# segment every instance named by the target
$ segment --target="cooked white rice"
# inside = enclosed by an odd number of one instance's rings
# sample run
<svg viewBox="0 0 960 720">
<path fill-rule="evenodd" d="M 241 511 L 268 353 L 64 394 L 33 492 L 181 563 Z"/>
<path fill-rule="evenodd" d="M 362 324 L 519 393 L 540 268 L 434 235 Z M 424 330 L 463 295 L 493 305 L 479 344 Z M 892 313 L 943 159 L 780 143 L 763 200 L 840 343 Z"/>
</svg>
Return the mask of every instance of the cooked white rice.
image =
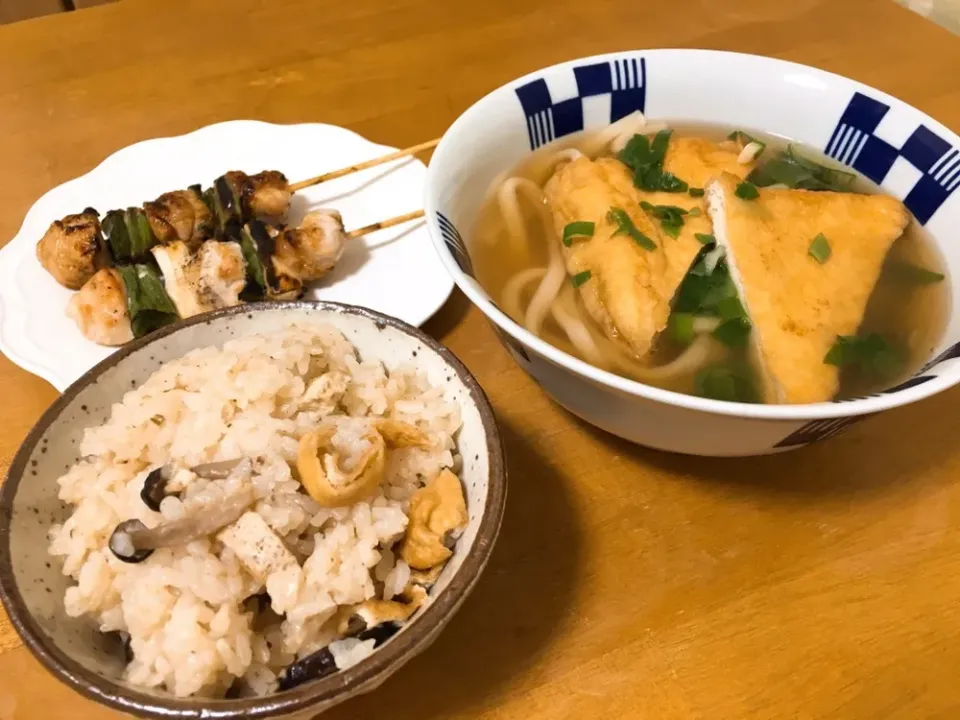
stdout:
<svg viewBox="0 0 960 720">
<path fill-rule="evenodd" d="M 412 493 L 447 467 L 459 469 L 454 436 L 461 423 L 457 407 L 410 368 L 387 372 L 378 361 L 359 361 L 351 344 L 330 326 L 318 325 L 230 341 L 222 347 L 197 350 L 160 368 L 138 389 L 127 393 L 104 425 L 86 430 L 80 447 L 83 459 L 59 479 L 61 499 L 75 507 L 65 524 L 50 529 L 50 553 L 63 558 L 63 572 L 76 581 L 63 598 L 70 616 L 90 615 L 103 630 L 129 633 L 133 659 L 126 668 L 126 681 L 139 686 L 164 688 L 178 696 L 223 694 L 239 676 L 260 695 L 275 690 L 279 672 L 296 659 L 340 639 L 331 621 L 338 607 L 376 598 L 390 599 L 405 588 L 411 571 L 390 549 L 407 527 L 407 502 Z M 187 468 L 242 457 L 254 459 L 255 510 L 294 553 L 298 563 L 258 581 L 232 552 L 212 536 L 173 549 L 159 549 L 139 565 L 119 561 L 106 545 L 117 523 L 137 518 L 149 527 L 180 517 L 231 492 L 228 481 L 200 479 Z M 356 433 L 374 417 L 387 417 L 417 425 L 429 435 L 431 447 L 388 450 L 385 479 L 373 498 L 346 508 L 323 509 L 306 494 L 293 474 L 299 438 L 322 421 L 337 423 L 334 446 L 353 457 L 365 441 Z M 180 498 L 167 496 L 155 513 L 139 497 L 149 471 L 172 464 L 178 468 L 172 484 L 184 487 Z M 371 652 L 372 643 L 348 638 L 329 647 L 339 663 L 353 664 Z M 268 590 L 273 611 L 255 618 L 243 601 Z"/>
</svg>

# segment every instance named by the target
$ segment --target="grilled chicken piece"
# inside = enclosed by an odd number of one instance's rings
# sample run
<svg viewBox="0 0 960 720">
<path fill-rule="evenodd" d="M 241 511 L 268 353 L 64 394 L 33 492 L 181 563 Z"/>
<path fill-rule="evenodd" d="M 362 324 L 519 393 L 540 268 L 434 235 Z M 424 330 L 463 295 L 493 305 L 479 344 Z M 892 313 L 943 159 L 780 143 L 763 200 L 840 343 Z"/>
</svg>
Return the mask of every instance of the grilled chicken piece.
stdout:
<svg viewBox="0 0 960 720">
<path fill-rule="evenodd" d="M 342 256 L 346 240 L 343 223 L 339 212 L 332 210 L 318 210 L 306 214 L 300 227 L 284 229 L 275 240 L 276 246 L 274 256 L 288 272 L 297 276 L 304 282 L 319 280 L 332 269 Z"/>
<path fill-rule="evenodd" d="M 264 171 L 249 177 L 251 188 L 247 203 L 254 216 L 273 217 L 282 217 L 289 208 L 292 196 L 287 178 L 280 171 Z"/>
<path fill-rule="evenodd" d="M 187 244 L 178 240 L 164 246 L 156 246 L 151 250 L 162 272 L 165 288 L 175 306 L 180 317 L 185 319 L 201 313 L 237 304 L 245 281 L 245 267 L 240 246 L 236 243 L 220 243 L 211 240 L 204 243 L 198 252 L 192 253 Z"/>
<path fill-rule="evenodd" d="M 144 210 L 153 232 L 162 245 L 179 240 L 188 244 L 192 249 L 196 249 L 203 242 L 212 237 L 214 228 L 212 214 L 197 192 L 191 189 L 166 192 L 154 201 L 143 204 Z"/>
<path fill-rule="evenodd" d="M 245 216 L 253 218 L 262 217 L 278 218 L 283 216 L 288 210 L 292 196 L 287 178 L 279 171 L 268 170 L 250 176 L 240 171 L 230 171 L 223 176 L 242 202 Z"/>
<path fill-rule="evenodd" d="M 246 267 L 240 245 L 234 242 L 207 241 L 203 243 L 199 251 L 200 261 L 200 291 L 212 308 L 230 307 L 240 303 L 239 295 L 246 285 Z"/>
<path fill-rule="evenodd" d="M 166 291 L 176 308 L 181 318 L 185 319 L 206 311 L 208 309 L 201 300 L 197 288 L 199 277 L 199 256 L 191 253 L 187 245 L 181 241 L 175 241 L 167 245 L 153 247 L 151 251 L 157 262 L 162 274 Z"/>
<path fill-rule="evenodd" d="M 78 214 L 69 215 L 60 220 L 54 221 L 36 246 L 37 257 L 42 266 L 62 285 L 73 290 L 77 290 L 84 286 L 99 269 L 109 264 L 109 257 L 102 235 L 98 215 L 95 210 L 89 208 Z"/>
<path fill-rule="evenodd" d="M 304 288 L 303 283 L 298 276 L 289 273 L 280 267 L 274 257 L 273 263 L 274 275 L 271 282 L 267 282 L 269 286 L 266 294 L 268 299 L 276 301 L 291 300 L 299 299 L 304 294 Z"/>
<path fill-rule="evenodd" d="M 751 334 L 751 354 L 760 373 L 765 403 L 811 403 L 832 400 L 839 387 L 839 368 L 823 361 L 837 337 L 856 333 L 889 249 L 905 228 L 910 216 L 901 202 L 889 196 L 785 189 L 760 189 L 758 198 L 747 201 L 736 197 L 737 177 L 726 173 L 707 185 L 707 199 L 718 243 L 725 248 L 728 267 L 753 327 Z M 831 251 L 828 261 L 822 263 L 810 256 L 811 242 L 821 233 L 828 239 Z"/>
<path fill-rule="evenodd" d="M 295 255 L 290 253 L 280 254 L 277 250 L 278 244 L 281 240 L 281 230 L 272 226 L 266 226 L 266 230 L 273 244 L 270 254 L 270 267 L 267 271 L 267 282 L 266 295 L 267 299 L 279 301 L 297 299 L 303 295 L 304 288 L 300 273 L 300 268 Z"/>
<path fill-rule="evenodd" d="M 84 337 L 98 344 L 110 346 L 122 345 L 134 338 L 128 312 L 126 287 L 118 271 L 112 268 L 103 268 L 96 272 L 70 300 L 67 307 L 67 315 L 75 321 Z"/>
</svg>

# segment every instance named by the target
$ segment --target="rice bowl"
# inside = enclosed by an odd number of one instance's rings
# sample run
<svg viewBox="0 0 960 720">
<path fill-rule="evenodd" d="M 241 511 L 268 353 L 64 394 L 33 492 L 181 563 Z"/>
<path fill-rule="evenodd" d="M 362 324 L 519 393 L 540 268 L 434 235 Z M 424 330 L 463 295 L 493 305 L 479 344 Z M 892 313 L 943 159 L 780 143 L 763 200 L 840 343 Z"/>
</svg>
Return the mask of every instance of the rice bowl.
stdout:
<svg viewBox="0 0 960 720">
<path fill-rule="evenodd" d="M 77 432 L 76 461 L 62 474 L 55 490 L 70 509 L 48 528 L 49 548 L 67 581 L 59 598 L 65 615 L 99 637 L 79 654 L 109 652 L 110 680 L 164 697 L 245 698 L 249 700 L 160 700 L 164 708 L 110 703 L 135 712 L 166 712 L 172 704 L 191 717 L 210 701 L 223 708 L 307 707 L 306 698 L 337 686 L 342 698 L 360 690 L 350 676 L 370 681 L 372 664 L 388 653 L 390 664 L 433 637 L 477 577 L 454 577 L 466 565 L 482 567 L 492 539 L 477 542 L 481 524 L 488 525 L 501 493 L 477 481 L 498 475 L 499 458 L 478 453 L 490 424 L 468 401 L 477 398 L 456 369 L 436 362 L 430 347 L 388 348 L 386 363 L 369 353 L 371 334 L 392 342 L 403 335 L 385 322 L 329 312 L 332 323 L 303 322 L 308 312 L 295 312 L 296 326 L 278 325 L 276 312 L 222 315 L 219 325 L 248 324 L 270 329 L 197 349 L 154 367 L 144 382 L 132 381 L 102 412 L 106 421 Z M 382 470 L 372 492 L 333 507 L 313 499 L 299 446 L 320 427 L 327 427 L 320 457 L 330 487 L 339 492 L 382 437 Z M 4 599 L 21 633 L 44 661 L 50 658 L 49 639 L 38 640 L 34 633 L 58 632 L 56 620 L 38 608 L 43 631 L 22 620 L 24 577 L 12 594 L 9 577 L 38 571 L 14 558 L 12 573 L 3 572 Z M 453 490 L 441 543 L 427 549 L 410 528 L 437 530 L 433 500 L 421 497 L 441 486 Z M 29 517 L 13 508 L 8 490 L 1 533 L 18 558 L 17 527 Z M 180 541 L 149 548 L 146 557 L 136 557 L 129 539 L 162 534 L 171 527 Z M 128 524 L 142 523 L 141 534 L 117 539 Z M 79 689 L 103 698 L 100 689 L 86 685 Z M 361 321 L 370 327 L 358 335 L 351 326 Z M 433 627 L 417 621 L 433 614 Z M 248 492 L 253 502 L 235 500 Z"/>
</svg>

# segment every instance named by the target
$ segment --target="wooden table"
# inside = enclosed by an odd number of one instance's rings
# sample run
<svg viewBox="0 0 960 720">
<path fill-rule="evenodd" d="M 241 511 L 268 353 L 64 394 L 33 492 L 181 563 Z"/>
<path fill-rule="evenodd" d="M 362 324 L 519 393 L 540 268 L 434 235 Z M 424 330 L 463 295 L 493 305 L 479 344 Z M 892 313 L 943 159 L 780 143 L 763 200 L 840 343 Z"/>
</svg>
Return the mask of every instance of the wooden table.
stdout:
<svg viewBox="0 0 960 720">
<path fill-rule="evenodd" d="M 955 718 L 960 716 L 960 534 L 951 525 L 960 518 L 959 390 L 864 423 L 834 441 L 783 456 L 723 461 L 668 456 L 634 447 L 585 426 L 551 403 L 503 351 L 478 313 L 458 293 L 428 326 L 475 372 L 498 411 L 508 451 L 512 485 L 502 535 L 482 583 L 438 643 L 374 694 L 337 708 L 325 717 L 430 720 L 444 718 L 706 718 Z M 144 138 L 175 134 L 229 118 L 256 118 L 276 122 L 324 121 L 346 126 L 380 142 L 403 146 L 439 135 L 474 100 L 508 79 L 557 61 L 610 50 L 665 46 L 710 47 L 773 55 L 843 73 L 892 93 L 960 130 L 960 40 L 885 0 L 676 0 L 666 3 L 608 0 L 446 2 L 442 0 L 208 0 L 127 1 L 99 8 L 0 28 L 0 237 L 12 237 L 29 207 L 44 190 L 86 171 L 114 150 Z M 115 718 L 49 678 L 23 647 L 0 612 L 0 718 Z M 15 449 L 56 391 L 0 358 L 0 462 L 5 470 Z"/>
</svg>

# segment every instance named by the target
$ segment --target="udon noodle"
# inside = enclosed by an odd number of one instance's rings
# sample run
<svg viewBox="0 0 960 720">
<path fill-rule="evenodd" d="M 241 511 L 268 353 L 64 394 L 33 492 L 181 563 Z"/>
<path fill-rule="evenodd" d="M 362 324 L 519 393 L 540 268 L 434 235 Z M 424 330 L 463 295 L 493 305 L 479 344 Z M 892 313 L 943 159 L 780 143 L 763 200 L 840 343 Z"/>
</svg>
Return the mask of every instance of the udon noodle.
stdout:
<svg viewBox="0 0 960 720">
<path fill-rule="evenodd" d="M 649 353 L 641 359 L 616 337 L 611 337 L 587 311 L 571 280 L 555 222 L 544 192 L 548 180 L 566 165 L 582 158 L 616 157 L 637 134 L 651 137 L 668 126 L 664 122 L 651 123 L 638 111 L 601 130 L 581 134 L 540 148 L 515 169 L 497 177 L 489 188 L 477 227 L 468 240 L 479 280 L 503 308 L 506 313 L 528 331 L 595 366 L 637 380 L 681 392 L 701 394 L 698 374 L 712 363 L 734 363 L 752 373 L 747 353 L 718 341 L 716 333 L 723 320 L 717 317 L 693 315 L 685 342 L 676 342 L 667 331 L 658 334 Z M 947 283 L 919 283 L 907 289 L 893 279 L 892 267 L 903 263 L 928 269 L 928 277 L 942 277 L 943 262 L 915 222 L 893 246 L 866 309 L 862 329 L 880 331 L 902 345 L 906 359 L 901 376 L 928 357 L 944 328 L 949 307 Z M 786 144 L 780 139 L 753 133 L 733 157 L 740 163 L 761 165 L 760 156 Z M 872 391 L 892 379 L 879 380 L 846 368 L 841 375 L 841 396 Z M 730 128 L 670 124 L 674 136 L 708 137 L 722 147 Z M 726 262 L 723 245 L 706 246 L 696 261 L 701 272 L 709 276 Z M 858 177 L 855 192 L 877 193 L 878 189 Z M 769 183 L 767 187 L 788 187 Z"/>
</svg>

